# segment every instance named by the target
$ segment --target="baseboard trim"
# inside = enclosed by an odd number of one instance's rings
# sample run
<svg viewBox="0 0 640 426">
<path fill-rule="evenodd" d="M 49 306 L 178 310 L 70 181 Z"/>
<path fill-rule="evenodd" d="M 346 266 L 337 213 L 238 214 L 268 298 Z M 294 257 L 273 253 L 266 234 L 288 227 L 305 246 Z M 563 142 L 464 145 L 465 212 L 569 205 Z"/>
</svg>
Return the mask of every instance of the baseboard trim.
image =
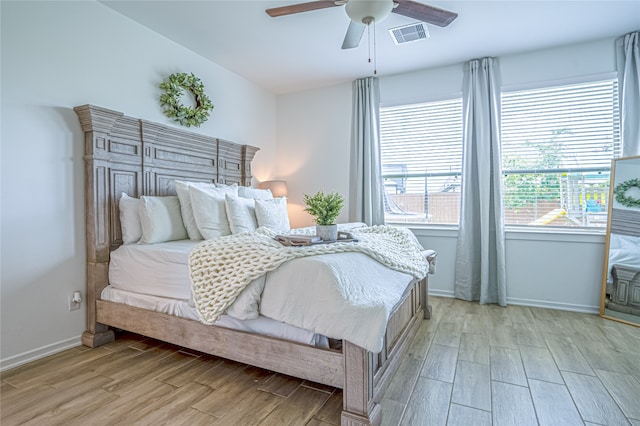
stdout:
<svg viewBox="0 0 640 426">
<path fill-rule="evenodd" d="M 436 297 L 454 298 L 454 293 L 453 291 L 445 290 L 441 290 L 430 288 L 429 291 L 429 295 L 438 296 Z"/>
<path fill-rule="evenodd" d="M 507 298 L 507 303 L 510 304 L 523 306 L 544 308 L 551 309 L 575 312 L 581 313 L 598 314 L 599 312 L 599 306 L 594 306 L 573 304 L 556 302 L 532 300 L 528 299 L 512 298 Z"/>
<path fill-rule="evenodd" d="M 507 298 L 507 304 L 523 306 L 544 308 L 582 313 L 599 314 L 599 306 L 594 306 L 573 304 L 557 302 L 535 300 L 516 298 Z M 449 290 L 429 289 L 429 295 L 450 298 L 454 298 L 454 292 Z"/>
<path fill-rule="evenodd" d="M 16 355 L 0 360 L 0 371 L 5 371 L 36 360 L 81 345 L 81 336 L 78 336 L 57 342 Z"/>
</svg>

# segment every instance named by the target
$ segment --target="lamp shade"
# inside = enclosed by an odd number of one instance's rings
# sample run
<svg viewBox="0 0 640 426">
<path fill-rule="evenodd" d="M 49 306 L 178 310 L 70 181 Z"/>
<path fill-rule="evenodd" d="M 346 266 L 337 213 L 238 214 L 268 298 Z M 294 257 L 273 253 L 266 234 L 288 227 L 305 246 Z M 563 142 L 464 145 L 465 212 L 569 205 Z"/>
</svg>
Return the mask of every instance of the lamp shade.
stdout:
<svg viewBox="0 0 640 426">
<path fill-rule="evenodd" d="M 388 16 L 393 8 L 393 0 L 349 0 L 345 6 L 345 10 L 347 14 L 353 22 L 369 24 L 372 18 L 374 22 L 380 22 Z"/>
<path fill-rule="evenodd" d="M 265 181 L 258 184 L 258 187 L 262 189 L 269 189 L 274 197 L 287 197 L 287 186 L 286 181 L 282 180 L 271 180 L 269 181 Z"/>
</svg>

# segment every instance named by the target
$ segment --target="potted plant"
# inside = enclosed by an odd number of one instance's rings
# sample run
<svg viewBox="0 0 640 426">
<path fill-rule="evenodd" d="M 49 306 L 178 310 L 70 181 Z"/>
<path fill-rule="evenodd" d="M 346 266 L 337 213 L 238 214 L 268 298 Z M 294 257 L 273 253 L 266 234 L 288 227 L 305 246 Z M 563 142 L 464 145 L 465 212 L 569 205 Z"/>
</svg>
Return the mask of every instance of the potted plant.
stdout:
<svg viewBox="0 0 640 426">
<path fill-rule="evenodd" d="M 320 190 L 315 195 L 311 196 L 304 194 L 304 200 L 307 207 L 305 211 L 315 216 L 316 228 L 317 235 L 324 241 L 333 241 L 337 240 L 337 226 L 334 222 L 340 213 L 344 203 L 344 198 L 336 192 L 326 194 Z"/>
</svg>

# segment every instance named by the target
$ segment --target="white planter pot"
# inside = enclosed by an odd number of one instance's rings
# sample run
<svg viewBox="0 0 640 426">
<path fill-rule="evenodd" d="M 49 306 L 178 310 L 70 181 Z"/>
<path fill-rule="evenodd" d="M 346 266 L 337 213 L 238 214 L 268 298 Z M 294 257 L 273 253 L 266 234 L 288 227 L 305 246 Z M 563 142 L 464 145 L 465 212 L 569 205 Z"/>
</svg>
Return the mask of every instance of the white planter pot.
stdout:
<svg viewBox="0 0 640 426">
<path fill-rule="evenodd" d="M 333 224 L 331 225 L 316 225 L 316 234 L 324 241 L 336 241 L 338 236 L 337 224 Z"/>
</svg>

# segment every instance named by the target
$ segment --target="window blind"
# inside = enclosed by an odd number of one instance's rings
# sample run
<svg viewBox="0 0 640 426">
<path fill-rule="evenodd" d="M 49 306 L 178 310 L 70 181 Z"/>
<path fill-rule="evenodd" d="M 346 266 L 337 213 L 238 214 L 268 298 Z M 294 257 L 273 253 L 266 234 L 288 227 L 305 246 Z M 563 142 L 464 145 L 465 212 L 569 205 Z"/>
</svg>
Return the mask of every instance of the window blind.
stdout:
<svg viewBox="0 0 640 426">
<path fill-rule="evenodd" d="M 620 150 L 620 127 L 617 80 L 610 79 L 600 81 L 502 93 L 502 115 L 501 132 L 504 181 L 505 223 L 514 225 L 597 226 L 606 226 L 610 163 Z"/>
<path fill-rule="evenodd" d="M 459 206 L 460 200 L 459 187 L 462 156 L 462 98 L 381 108 L 380 117 L 382 171 L 385 190 L 385 220 L 389 222 L 438 223 L 457 224 L 459 220 Z"/>
</svg>

